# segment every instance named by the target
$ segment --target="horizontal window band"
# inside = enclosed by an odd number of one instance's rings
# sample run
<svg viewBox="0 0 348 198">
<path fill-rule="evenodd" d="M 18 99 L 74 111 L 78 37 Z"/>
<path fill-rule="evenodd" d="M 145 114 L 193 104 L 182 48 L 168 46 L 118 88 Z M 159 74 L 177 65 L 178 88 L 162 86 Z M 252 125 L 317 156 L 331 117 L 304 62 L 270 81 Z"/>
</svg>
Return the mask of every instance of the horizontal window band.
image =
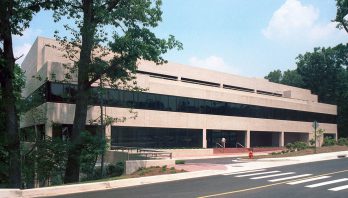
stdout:
<svg viewBox="0 0 348 198">
<path fill-rule="evenodd" d="M 337 124 L 337 115 L 302 111 L 253 105 L 202 99 L 176 96 L 150 93 L 146 92 L 140 92 L 121 90 L 109 88 L 104 88 L 102 92 L 102 98 L 100 92 L 100 88 L 94 87 L 90 91 L 89 105 L 99 106 L 101 103 L 105 106 L 112 107 L 129 108 L 151 110 L 177 112 L 215 115 L 256 118 L 280 120 L 311 122 L 315 120 L 321 123 L 328 123 Z M 27 100 L 38 97 L 39 101 L 35 103 L 35 107 L 45 102 L 69 103 L 74 105 L 77 89 L 77 85 L 52 82 L 47 82 L 32 94 L 32 97 L 28 97 Z"/>
</svg>

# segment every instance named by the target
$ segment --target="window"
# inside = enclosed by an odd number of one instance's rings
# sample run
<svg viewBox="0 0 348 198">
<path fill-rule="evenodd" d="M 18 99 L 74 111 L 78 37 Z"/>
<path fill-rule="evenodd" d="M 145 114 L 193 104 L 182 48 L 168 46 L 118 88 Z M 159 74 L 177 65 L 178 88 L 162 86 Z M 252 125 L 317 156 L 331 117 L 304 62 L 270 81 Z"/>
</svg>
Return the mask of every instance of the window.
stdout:
<svg viewBox="0 0 348 198">
<path fill-rule="evenodd" d="M 202 134 L 202 130 L 198 129 L 188 129 L 166 128 L 161 128 L 139 127 L 131 127 L 117 126 L 113 126 L 111 130 L 111 144 L 114 146 L 140 147 L 147 148 L 201 148 L 203 135 Z"/>
<path fill-rule="evenodd" d="M 267 119 L 288 120 L 297 121 L 312 122 L 315 120 L 322 123 L 337 123 L 337 116 L 335 115 L 286 109 L 268 107 L 245 104 L 234 103 L 201 99 L 166 95 L 141 92 L 135 92 L 113 89 L 105 89 L 107 90 L 102 92 L 105 93 L 105 100 L 103 101 L 106 106 L 129 108 L 147 109 L 154 110 L 180 112 L 194 113 L 246 117 L 260 118 Z M 75 99 L 77 86 L 60 83 L 55 83 L 51 82 L 42 86 L 26 99 L 30 105 L 27 107 L 35 107 L 47 101 L 52 102 L 59 102 L 72 103 Z M 97 88 L 92 88 L 93 97 L 91 97 L 90 104 L 95 105 L 99 105 L 100 103 L 98 96 Z M 46 100 L 46 90 L 49 90 L 48 97 Z M 33 101 L 39 101 L 34 104 L 30 102 Z"/>
</svg>

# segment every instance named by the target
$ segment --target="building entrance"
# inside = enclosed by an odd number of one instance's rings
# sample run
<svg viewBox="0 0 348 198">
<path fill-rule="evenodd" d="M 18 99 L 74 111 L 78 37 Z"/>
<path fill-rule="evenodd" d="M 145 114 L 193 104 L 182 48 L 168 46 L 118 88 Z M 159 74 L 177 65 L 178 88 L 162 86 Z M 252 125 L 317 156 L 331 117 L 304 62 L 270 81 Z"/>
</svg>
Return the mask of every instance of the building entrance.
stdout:
<svg viewBox="0 0 348 198">
<path fill-rule="evenodd" d="M 218 130 L 207 130 L 207 147 L 209 148 L 213 148 L 217 147 L 217 143 L 221 144 L 222 146 L 221 142 L 222 138 L 225 138 L 225 147 L 228 148 L 232 148 L 241 147 L 236 144 L 238 143 L 244 146 L 245 146 L 245 131 L 236 131 Z"/>
</svg>

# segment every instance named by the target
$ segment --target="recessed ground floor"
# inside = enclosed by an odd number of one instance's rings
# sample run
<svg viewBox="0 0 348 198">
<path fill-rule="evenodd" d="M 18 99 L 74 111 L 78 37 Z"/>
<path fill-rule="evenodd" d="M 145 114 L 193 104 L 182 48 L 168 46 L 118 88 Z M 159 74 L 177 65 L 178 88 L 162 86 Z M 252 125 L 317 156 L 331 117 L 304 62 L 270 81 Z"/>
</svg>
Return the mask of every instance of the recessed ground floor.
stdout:
<svg viewBox="0 0 348 198">
<path fill-rule="evenodd" d="M 222 139 L 225 139 L 225 148 L 237 148 L 244 147 L 248 148 L 253 147 L 282 147 L 289 143 L 292 143 L 298 141 L 308 142 L 312 136 L 308 133 L 276 131 L 263 131 L 241 130 L 228 130 L 206 129 L 178 128 L 141 127 L 127 126 L 109 126 L 106 135 L 110 140 L 111 146 L 137 147 L 146 148 L 215 148 L 222 147 L 223 145 Z M 66 140 L 71 134 L 72 128 L 71 124 L 57 124 L 52 127 L 52 137 L 58 137 Z M 22 129 L 22 136 L 24 141 L 29 141 L 34 133 L 43 135 L 45 127 L 44 125 L 38 125 L 34 131 L 34 127 L 27 127 Z M 87 125 L 86 130 L 93 134 L 101 133 L 100 126 L 94 125 Z M 326 133 L 324 137 L 336 138 L 334 134 Z"/>
</svg>

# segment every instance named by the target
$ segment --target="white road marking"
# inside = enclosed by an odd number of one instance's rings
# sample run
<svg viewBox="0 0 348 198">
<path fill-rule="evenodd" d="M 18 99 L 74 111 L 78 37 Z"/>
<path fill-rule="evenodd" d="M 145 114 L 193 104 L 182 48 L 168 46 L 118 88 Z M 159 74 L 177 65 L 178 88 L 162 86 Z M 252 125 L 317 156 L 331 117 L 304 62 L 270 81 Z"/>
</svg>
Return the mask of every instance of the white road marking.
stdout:
<svg viewBox="0 0 348 198">
<path fill-rule="evenodd" d="M 243 171 L 237 172 L 225 173 L 221 175 L 232 175 L 241 174 L 248 173 L 257 172 L 264 171 L 267 169 L 259 169 L 255 170 Z"/>
<path fill-rule="evenodd" d="M 312 175 L 313 174 L 301 174 L 303 175 L 298 175 L 282 178 L 270 180 L 267 181 L 271 182 L 275 182 L 287 180 L 298 178 L 305 177 Z"/>
<path fill-rule="evenodd" d="M 294 185 L 308 182 L 313 181 L 324 179 L 332 177 L 330 176 L 322 176 L 320 177 L 316 177 L 302 180 L 298 181 L 296 181 L 288 183 L 286 184 L 293 185 Z"/>
<path fill-rule="evenodd" d="M 257 179 L 262 179 L 267 178 L 280 176 L 287 175 L 295 174 L 295 172 L 289 172 L 285 173 L 275 174 L 271 175 L 261 176 L 251 178 L 249 178 L 254 180 Z"/>
<path fill-rule="evenodd" d="M 348 185 L 343 185 L 345 186 L 341 186 L 329 189 L 327 190 L 334 191 L 338 191 L 346 189 L 348 189 Z"/>
<path fill-rule="evenodd" d="M 277 173 L 281 171 L 270 171 L 268 172 L 254 173 L 250 174 L 240 175 L 234 176 L 237 177 L 245 177 L 259 175 L 268 174 L 273 173 Z"/>
<path fill-rule="evenodd" d="M 348 178 L 343 178 L 341 179 L 333 180 L 325 182 L 323 182 L 319 183 L 306 186 L 304 187 L 313 188 L 326 185 L 337 183 L 341 182 L 346 181 L 348 180 Z"/>
</svg>

